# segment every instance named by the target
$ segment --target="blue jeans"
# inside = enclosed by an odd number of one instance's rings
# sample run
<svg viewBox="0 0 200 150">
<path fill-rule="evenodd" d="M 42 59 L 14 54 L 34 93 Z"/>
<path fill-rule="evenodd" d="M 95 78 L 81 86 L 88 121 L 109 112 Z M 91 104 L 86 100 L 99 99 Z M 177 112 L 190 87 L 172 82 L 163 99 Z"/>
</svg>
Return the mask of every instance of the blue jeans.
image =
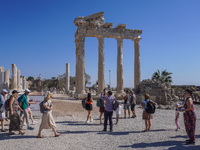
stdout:
<svg viewBox="0 0 200 150">
<path fill-rule="evenodd" d="M 110 112 L 109 112 L 105 110 L 104 113 L 104 130 L 108 129 L 107 128 L 107 122 L 109 117 L 110 130 L 114 129 L 113 128 L 112 118 L 113 112 L 114 111 Z"/>
</svg>

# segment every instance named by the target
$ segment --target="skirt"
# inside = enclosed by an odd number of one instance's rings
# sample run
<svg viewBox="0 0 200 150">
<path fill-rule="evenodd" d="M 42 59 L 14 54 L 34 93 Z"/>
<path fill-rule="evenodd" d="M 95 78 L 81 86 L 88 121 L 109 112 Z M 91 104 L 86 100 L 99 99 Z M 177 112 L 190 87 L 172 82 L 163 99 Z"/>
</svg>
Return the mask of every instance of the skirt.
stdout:
<svg viewBox="0 0 200 150">
<path fill-rule="evenodd" d="M 99 110 L 100 113 L 104 113 L 105 107 L 100 107 Z"/>
<path fill-rule="evenodd" d="M 152 114 L 148 113 L 145 111 L 143 111 L 143 120 L 146 120 L 153 119 L 153 118 Z"/>
<path fill-rule="evenodd" d="M 92 104 L 86 104 L 86 110 L 92 110 Z"/>
</svg>

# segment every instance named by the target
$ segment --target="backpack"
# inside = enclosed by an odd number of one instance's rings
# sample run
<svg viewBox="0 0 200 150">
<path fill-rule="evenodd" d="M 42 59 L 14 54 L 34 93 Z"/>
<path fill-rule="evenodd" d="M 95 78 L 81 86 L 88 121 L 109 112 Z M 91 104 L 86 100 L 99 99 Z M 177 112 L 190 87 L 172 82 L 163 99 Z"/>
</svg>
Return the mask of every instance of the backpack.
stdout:
<svg viewBox="0 0 200 150">
<path fill-rule="evenodd" d="M 10 111 L 10 107 L 9 106 L 10 102 L 10 98 L 6 100 L 4 106 L 5 106 L 5 110 L 8 111 Z"/>
<path fill-rule="evenodd" d="M 155 106 L 151 100 L 150 99 L 147 103 L 147 108 L 145 109 L 147 113 L 153 114 L 154 112 L 155 114 L 155 108 L 156 110 Z"/>
<path fill-rule="evenodd" d="M 113 102 L 113 110 L 116 111 L 119 105 L 119 102 L 115 99 Z"/>
<path fill-rule="evenodd" d="M 21 95 L 18 99 L 18 104 L 21 100 L 23 95 Z"/>
<path fill-rule="evenodd" d="M 39 105 L 40 107 L 40 111 L 41 113 L 45 113 L 50 110 L 47 109 L 43 106 L 46 101 L 43 100 Z"/>
<path fill-rule="evenodd" d="M 0 96 L 0 109 L 3 105 L 3 102 L 1 100 L 1 94 Z"/>
<path fill-rule="evenodd" d="M 97 100 L 96 106 L 99 107 L 101 107 L 101 102 L 99 101 L 102 99 Z"/>
<path fill-rule="evenodd" d="M 85 108 L 86 108 L 86 106 L 85 97 L 82 101 L 82 107 Z"/>
</svg>

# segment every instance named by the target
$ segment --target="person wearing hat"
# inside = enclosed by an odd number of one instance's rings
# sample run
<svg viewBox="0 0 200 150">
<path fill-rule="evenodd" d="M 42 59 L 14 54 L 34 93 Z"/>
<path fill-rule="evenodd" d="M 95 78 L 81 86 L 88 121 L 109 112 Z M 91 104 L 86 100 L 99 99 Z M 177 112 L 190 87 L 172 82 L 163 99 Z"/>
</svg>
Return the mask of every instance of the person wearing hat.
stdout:
<svg viewBox="0 0 200 150">
<path fill-rule="evenodd" d="M 21 129 L 21 125 L 20 127 L 21 121 L 18 113 L 18 109 L 21 109 L 19 110 L 23 111 L 19 105 L 18 104 L 18 93 L 20 93 L 16 90 L 14 90 L 13 89 L 12 94 L 9 99 L 10 99 L 9 105 L 10 111 L 10 119 L 9 130 L 9 134 L 11 135 L 16 134 L 12 131 L 19 131 L 19 134 L 24 135 L 25 133 L 26 132 L 22 132 Z"/>
<path fill-rule="evenodd" d="M 0 99 L 0 117 L 1 125 L 2 127 L 1 132 L 7 132 L 4 130 L 5 118 L 5 106 L 4 105 L 6 100 L 5 97 L 5 95 L 9 92 L 5 89 L 4 88 L 1 92 Z"/>
<path fill-rule="evenodd" d="M 28 96 L 30 92 L 30 90 L 28 89 L 26 89 L 24 94 L 21 96 L 19 101 L 19 105 L 22 109 L 24 111 L 21 111 L 20 116 L 21 121 L 22 120 L 24 116 L 26 120 L 27 128 L 28 130 L 32 130 L 35 128 L 31 127 L 30 128 L 29 118 L 28 109 L 27 111 L 28 104 L 35 104 L 35 102 L 28 102 L 27 99 L 28 101 Z M 23 124 L 22 125 L 23 127 Z"/>
</svg>

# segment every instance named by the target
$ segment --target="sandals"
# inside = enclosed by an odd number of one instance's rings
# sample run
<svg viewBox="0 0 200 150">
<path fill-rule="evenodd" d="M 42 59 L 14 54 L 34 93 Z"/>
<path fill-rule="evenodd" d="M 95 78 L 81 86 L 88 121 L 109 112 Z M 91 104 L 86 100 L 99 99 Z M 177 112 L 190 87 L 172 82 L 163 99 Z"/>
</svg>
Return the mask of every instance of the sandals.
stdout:
<svg viewBox="0 0 200 150">
<path fill-rule="evenodd" d="M 61 135 L 62 134 L 58 133 L 54 136 L 57 137 Z"/>
<path fill-rule="evenodd" d="M 24 135 L 26 133 L 24 132 L 19 132 L 20 135 Z"/>
<path fill-rule="evenodd" d="M 16 134 L 14 133 L 16 132 L 10 132 L 7 134 L 12 135 Z"/>
<path fill-rule="evenodd" d="M 148 132 L 148 130 L 144 129 L 146 130 L 141 131 L 144 132 Z"/>
<path fill-rule="evenodd" d="M 38 134 L 37 138 L 44 138 L 44 136 L 42 135 L 39 136 Z"/>
</svg>

